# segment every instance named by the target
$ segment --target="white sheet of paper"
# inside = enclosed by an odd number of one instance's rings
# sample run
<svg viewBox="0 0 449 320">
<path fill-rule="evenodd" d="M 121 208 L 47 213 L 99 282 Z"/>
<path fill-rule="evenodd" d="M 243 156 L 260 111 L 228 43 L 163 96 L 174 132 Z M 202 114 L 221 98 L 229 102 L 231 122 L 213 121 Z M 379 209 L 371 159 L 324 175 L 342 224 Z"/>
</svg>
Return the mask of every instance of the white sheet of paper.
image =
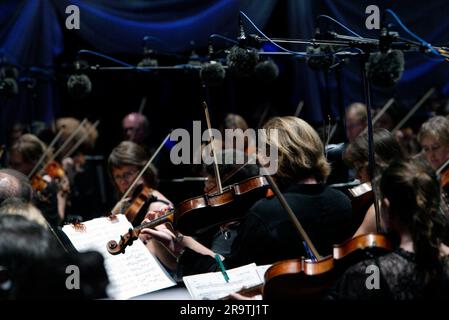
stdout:
<svg viewBox="0 0 449 320">
<path fill-rule="evenodd" d="M 245 287 L 251 287 L 263 283 L 263 278 L 260 277 L 256 264 L 252 263 L 244 266 L 228 270 L 227 271 L 229 278 L 229 282 L 226 282 L 222 273 L 223 272 L 217 272 L 207 273 L 183 277 L 183 281 L 192 297 L 195 300 L 213 300 L 221 298 L 238 291 Z"/>
<path fill-rule="evenodd" d="M 257 271 L 259 275 L 263 282 L 266 282 L 264 281 L 265 279 L 265 272 L 273 265 L 271 264 L 267 264 L 269 265 L 265 265 L 257 266 Z"/>
<path fill-rule="evenodd" d="M 81 252 L 88 251 L 97 251 L 102 254 L 105 260 L 105 267 L 109 277 L 110 283 L 108 287 L 108 296 L 114 299 L 126 299 L 165 288 L 176 285 L 175 282 L 140 240 L 136 240 L 132 245 L 126 248 L 125 254 L 111 255 L 107 250 L 106 245 L 108 241 L 113 240 L 119 241 L 120 235 L 125 234 L 132 226 L 123 214 L 119 214 L 115 223 L 106 218 L 99 218 L 84 222 L 85 230 L 81 232 L 76 230 L 72 225 L 63 226 L 63 230 L 69 238 L 77 250 Z"/>
</svg>

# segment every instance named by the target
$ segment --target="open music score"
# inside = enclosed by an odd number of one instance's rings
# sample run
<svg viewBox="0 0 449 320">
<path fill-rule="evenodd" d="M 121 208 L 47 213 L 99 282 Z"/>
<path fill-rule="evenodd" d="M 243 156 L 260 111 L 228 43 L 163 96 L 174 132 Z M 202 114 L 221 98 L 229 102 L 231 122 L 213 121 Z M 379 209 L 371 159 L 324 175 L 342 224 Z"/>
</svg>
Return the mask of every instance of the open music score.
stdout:
<svg viewBox="0 0 449 320">
<path fill-rule="evenodd" d="M 265 272 L 271 265 L 258 266 L 254 263 L 240 267 L 227 270 L 227 274 L 229 275 L 229 282 L 226 282 L 223 276 L 222 272 L 214 272 L 195 275 L 183 277 L 183 280 L 193 300 L 214 300 L 222 298 L 240 290 L 244 287 L 249 288 L 262 284 L 264 281 L 264 276 Z"/>
<path fill-rule="evenodd" d="M 118 214 L 114 220 L 107 218 L 98 218 L 82 223 L 82 228 L 78 225 L 67 225 L 63 227 L 63 230 L 78 251 L 97 251 L 103 255 L 105 262 L 105 267 L 108 274 L 110 283 L 108 287 L 108 294 L 110 298 L 117 299 L 126 299 L 176 285 L 174 280 L 167 273 L 157 260 L 148 250 L 140 240 L 136 240 L 133 245 L 128 248 L 125 254 L 121 254 L 113 256 L 107 252 L 106 243 L 110 240 L 128 231 L 132 226 L 123 214 Z"/>
</svg>

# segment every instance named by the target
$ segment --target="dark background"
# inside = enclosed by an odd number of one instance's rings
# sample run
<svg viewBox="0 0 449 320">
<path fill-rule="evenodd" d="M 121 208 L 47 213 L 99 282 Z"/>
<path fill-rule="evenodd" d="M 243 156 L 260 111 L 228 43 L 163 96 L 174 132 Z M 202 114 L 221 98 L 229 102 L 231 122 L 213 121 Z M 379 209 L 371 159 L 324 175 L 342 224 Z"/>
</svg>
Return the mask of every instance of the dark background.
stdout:
<svg viewBox="0 0 449 320">
<path fill-rule="evenodd" d="M 449 43 L 449 7 L 445 0 L 431 0 L 424 2 L 399 1 L 285 0 L 218 0 L 214 1 L 198 0 L 111 1 L 101 0 L 2 0 L 0 4 L 0 63 L 16 65 L 19 69 L 19 94 L 10 98 L 0 93 L 1 144 L 7 143 L 7 135 L 13 123 L 40 121 L 51 124 L 54 119 L 63 116 L 88 117 L 91 121 L 100 120 L 99 137 L 96 153 L 106 156 L 122 137 L 121 120 L 125 114 L 138 110 L 143 96 L 148 98 L 144 112 L 151 121 L 151 143 L 156 147 L 171 128 L 189 128 L 194 120 L 204 120 L 200 102 L 207 97 L 211 111 L 213 126 L 217 127 L 225 114 L 229 112 L 239 113 L 246 117 L 251 126 L 257 125 L 264 110 L 268 107 L 269 115 L 293 115 L 300 100 L 305 101 L 301 117 L 318 127 L 330 116 L 331 122 L 340 119 L 340 107 L 355 101 L 363 101 L 360 60 L 354 58 L 342 65 L 340 92 L 335 72 L 331 72 L 327 82 L 323 72 L 311 70 L 304 61 L 290 57 L 273 57 L 281 73 L 275 83 L 265 84 L 255 77 L 240 80 L 227 76 L 222 86 L 212 89 L 205 98 L 197 70 L 185 70 L 149 72 L 125 71 L 88 71 L 93 90 L 85 99 L 75 99 L 68 94 L 66 83 L 73 70 L 73 64 L 80 49 L 89 49 L 135 65 L 143 59 L 144 36 L 150 36 L 152 40 L 146 43 L 154 50 L 160 66 L 186 64 L 193 51 L 203 57 L 207 55 L 208 36 L 215 33 L 235 39 L 238 35 L 238 13 L 241 9 L 270 37 L 312 39 L 317 24 L 343 34 L 349 34 L 333 22 L 316 18 L 320 14 L 327 14 L 363 36 L 378 38 L 379 31 L 365 29 L 365 8 L 374 3 L 383 11 L 392 8 L 410 30 L 432 44 Z M 426 117 L 431 110 L 431 105 L 445 100 L 449 92 L 449 64 L 435 60 L 421 53 L 406 53 L 406 70 L 396 87 L 385 90 L 373 89 L 373 106 L 380 107 L 393 95 L 407 110 L 431 87 L 436 87 L 436 94 L 414 118 Z M 72 3 L 80 7 L 80 30 L 69 30 L 65 27 L 66 7 Z M 106 67 L 119 66 L 113 62 L 84 54 L 82 59 L 91 64 Z M 228 48 L 232 45 L 215 38 L 214 45 L 216 50 Z M 248 22 L 244 21 L 246 33 L 257 33 Z M 305 51 L 305 46 L 286 46 L 291 50 Z M 394 27 L 403 37 L 411 38 L 402 29 Z M 388 22 L 395 22 L 391 17 L 386 17 Z M 179 172 L 170 172 L 175 177 Z M 266 45 L 265 50 L 274 49 Z"/>
</svg>

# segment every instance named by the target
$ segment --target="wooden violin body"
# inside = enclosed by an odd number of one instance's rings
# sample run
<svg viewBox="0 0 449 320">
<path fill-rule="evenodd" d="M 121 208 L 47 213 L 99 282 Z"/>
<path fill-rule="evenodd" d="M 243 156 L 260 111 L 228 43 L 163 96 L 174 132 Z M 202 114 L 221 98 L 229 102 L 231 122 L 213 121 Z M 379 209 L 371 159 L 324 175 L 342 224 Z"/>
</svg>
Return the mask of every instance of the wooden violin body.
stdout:
<svg viewBox="0 0 449 320">
<path fill-rule="evenodd" d="M 332 284 L 336 278 L 334 264 L 335 262 L 332 256 L 328 256 L 318 261 L 312 261 L 304 258 L 298 259 L 285 260 L 274 264 L 265 272 L 265 284 L 263 290 L 263 296 L 265 300 L 278 300 L 303 298 L 312 299 L 317 299 L 321 297 Z"/>
<path fill-rule="evenodd" d="M 368 210 L 374 202 L 374 193 L 370 182 L 366 182 L 359 185 L 355 187 L 348 189 L 348 193 L 350 197 L 351 201 L 352 209 L 354 219 L 354 223 L 357 227 L 362 223 Z"/>
<path fill-rule="evenodd" d="M 148 208 L 145 204 L 148 200 L 148 189 L 142 188 L 136 199 L 125 214 L 135 228 L 130 230 L 127 234 L 121 236 L 119 243 L 115 241 L 110 241 L 107 246 L 108 251 L 112 254 L 124 253 L 125 247 L 132 244 L 133 240 L 137 239 L 141 229 L 146 228 L 151 228 L 163 223 L 169 222 L 173 224 L 174 229 L 185 235 L 195 235 L 200 234 L 214 226 L 242 218 L 248 208 L 257 200 L 269 194 L 268 182 L 262 177 L 255 177 L 247 179 L 240 183 L 232 185 L 223 190 L 221 194 L 205 195 L 189 199 L 180 203 L 175 210 L 169 210 L 167 214 L 160 217 L 150 222 L 140 225 Z"/>
<path fill-rule="evenodd" d="M 270 196 L 269 185 L 264 177 L 258 176 L 243 181 L 224 188 L 222 193 L 206 194 L 183 201 L 176 206 L 175 229 L 186 235 L 197 235 L 206 231 L 212 227 L 243 218 L 248 209 L 258 200 L 265 197 Z"/>
<path fill-rule="evenodd" d="M 132 224 L 133 226 L 137 226 L 141 224 L 143 220 L 144 220 L 153 197 L 152 195 L 153 189 L 147 187 L 141 184 L 136 189 L 133 194 L 131 204 L 124 213 L 127 218 Z"/>
<path fill-rule="evenodd" d="M 270 300 L 277 299 L 318 299 L 323 297 L 332 286 L 341 274 L 350 266 L 362 260 L 386 253 L 392 250 L 391 242 L 384 235 L 378 234 L 366 234 L 350 239 L 339 245 L 334 246 L 332 255 L 323 258 L 318 261 L 307 260 L 303 258 L 282 261 L 274 264 L 265 272 L 265 284 L 263 290 L 264 299 Z"/>
</svg>

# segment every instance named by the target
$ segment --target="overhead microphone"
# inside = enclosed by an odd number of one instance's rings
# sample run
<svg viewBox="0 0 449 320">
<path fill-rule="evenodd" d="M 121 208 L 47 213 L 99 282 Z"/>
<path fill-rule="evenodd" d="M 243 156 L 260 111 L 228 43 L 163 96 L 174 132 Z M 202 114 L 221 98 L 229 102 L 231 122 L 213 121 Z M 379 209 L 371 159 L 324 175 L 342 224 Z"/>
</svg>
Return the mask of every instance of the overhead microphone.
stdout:
<svg viewBox="0 0 449 320">
<path fill-rule="evenodd" d="M 138 67 L 158 67 L 159 65 L 158 60 L 154 58 L 156 51 L 147 43 L 151 40 L 153 40 L 153 38 L 148 36 L 145 36 L 143 40 L 144 40 L 144 58 L 138 63 Z"/>
<path fill-rule="evenodd" d="M 243 22 L 241 17 L 239 15 L 239 28 L 238 45 L 233 46 L 227 56 L 227 65 L 231 74 L 239 78 L 244 78 L 249 77 L 254 74 L 255 68 L 259 60 L 259 55 L 256 49 L 248 46 L 247 39 L 245 34 Z"/>
<path fill-rule="evenodd" d="M 82 99 L 86 97 L 92 90 L 92 84 L 88 76 L 84 73 L 88 68 L 88 63 L 82 60 L 78 60 L 74 62 L 75 68 L 75 74 L 71 75 L 68 79 L 67 84 L 69 94 L 74 98 L 78 99 Z"/>
<path fill-rule="evenodd" d="M 382 28 L 379 44 L 380 51 L 370 54 L 366 67 L 367 75 L 374 86 L 381 88 L 389 88 L 393 86 L 401 79 L 404 69 L 404 55 L 402 51 L 397 49 L 392 49 L 391 45 L 393 41 L 398 35 L 395 33 L 389 32 L 387 28 Z"/>
<path fill-rule="evenodd" d="M 267 60 L 263 61 L 262 61 L 257 64 L 255 68 L 255 73 L 257 80 L 263 84 L 267 85 L 272 83 L 273 82 L 278 78 L 279 74 L 279 69 L 277 65 L 270 59 Z"/>
<path fill-rule="evenodd" d="M 200 71 L 200 77 L 204 84 L 210 87 L 215 87 L 220 86 L 223 82 L 225 78 L 226 74 L 225 70 L 223 66 L 220 62 L 213 60 L 214 55 L 214 51 L 211 39 L 209 40 L 208 49 L 208 57 L 210 60 L 210 62 L 202 63 Z"/>
<path fill-rule="evenodd" d="M 0 69 L 0 93 L 4 94 L 5 97 L 11 97 L 18 94 L 19 88 L 16 80 L 18 76 L 18 71 L 15 67 L 9 66 L 4 66 L 4 67 Z"/>
</svg>

